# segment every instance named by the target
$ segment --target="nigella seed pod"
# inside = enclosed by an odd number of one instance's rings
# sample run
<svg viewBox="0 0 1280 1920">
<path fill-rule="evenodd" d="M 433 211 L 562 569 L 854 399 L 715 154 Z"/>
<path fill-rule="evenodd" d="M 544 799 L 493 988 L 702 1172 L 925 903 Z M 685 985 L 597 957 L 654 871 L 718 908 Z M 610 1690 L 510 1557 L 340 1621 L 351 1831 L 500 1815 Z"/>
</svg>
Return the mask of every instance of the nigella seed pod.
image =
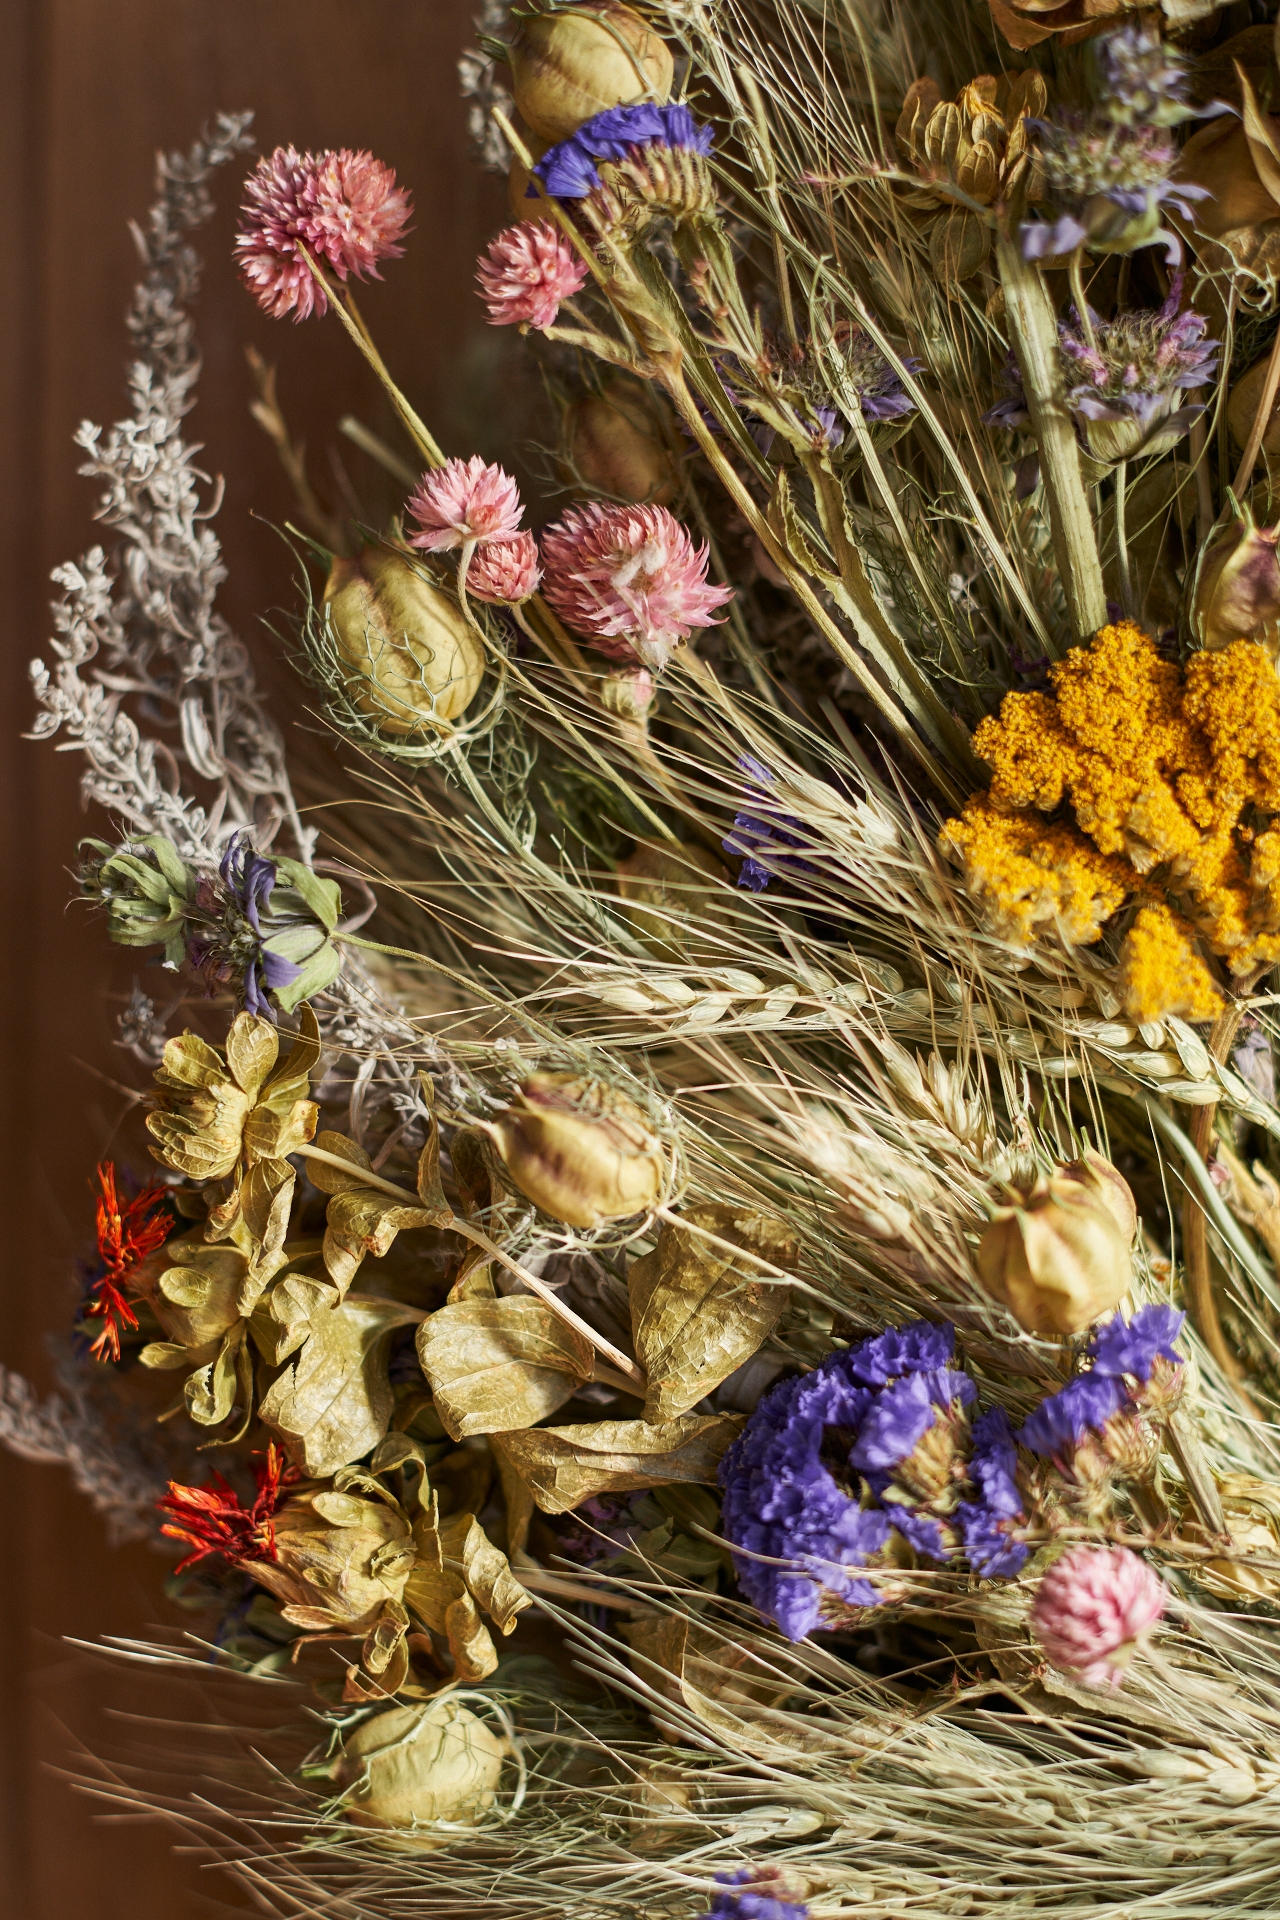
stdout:
<svg viewBox="0 0 1280 1920">
<path fill-rule="evenodd" d="M 539 1073 L 529 1077 L 499 1119 L 485 1128 L 506 1180 L 545 1214 L 574 1228 L 593 1228 L 643 1212 L 660 1202 L 669 1166 L 666 1153 L 638 1105 L 600 1081 L 569 1073 Z"/>
<path fill-rule="evenodd" d="M 597 493 L 630 502 L 668 504 L 676 491 L 668 455 L 654 432 L 654 423 L 639 398 L 613 386 L 604 394 L 585 397 L 569 407 L 565 423 L 563 462 L 568 478 Z"/>
<path fill-rule="evenodd" d="M 1280 642 L 1280 562 L 1277 558 L 1280 527 L 1258 528 L 1247 506 L 1240 520 L 1206 551 L 1200 562 L 1193 596 L 1192 623 L 1197 637 L 1206 650 L 1220 650 L 1242 639 L 1264 642 L 1275 656 Z"/>
<path fill-rule="evenodd" d="M 367 1720 L 345 1737 L 338 1772 L 345 1814 L 354 1825 L 383 1831 L 384 1844 L 398 1851 L 425 1851 L 457 1843 L 458 1828 L 476 1826 L 495 1801 L 508 1746 L 483 1719 L 447 1696 L 424 1706 L 396 1707 Z"/>
<path fill-rule="evenodd" d="M 615 106 L 646 100 L 661 103 L 668 99 L 675 71 L 671 51 L 636 12 L 616 0 L 586 0 L 572 11 L 537 14 L 523 21 L 510 49 L 515 106 L 531 130 L 549 142 L 563 141 L 594 115 Z"/>
<path fill-rule="evenodd" d="M 445 733 L 470 704 L 481 684 L 485 662 L 483 645 L 455 602 L 429 580 L 424 570 L 400 553 L 368 545 L 353 559 L 335 556 L 323 598 L 327 622 L 337 650 L 348 697 L 385 732 L 401 736 L 425 732 Z"/>
<path fill-rule="evenodd" d="M 690 922 L 707 921 L 711 915 L 717 887 L 729 884 L 728 870 L 706 850 L 690 843 L 677 846 L 640 844 L 616 869 L 618 891 L 624 904 L 623 911 L 641 944 L 658 959 L 679 959 L 687 949 Z"/>
<path fill-rule="evenodd" d="M 1130 1246 L 1110 1207 L 1071 1178 L 1042 1181 L 1021 1205 L 999 1210 L 977 1244 L 976 1268 L 987 1293 L 1007 1307 L 1024 1331 L 1048 1339 L 1078 1333 L 1118 1306 L 1133 1279 Z"/>
<path fill-rule="evenodd" d="M 1088 1148 L 1080 1159 L 1058 1166 L 1057 1179 L 1077 1184 L 1110 1213 L 1128 1246 L 1132 1245 L 1137 1229 L 1137 1211 L 1132 1192 L 1124 1178 L 1113 1164 L 1094 1149 Z"/>
</svg>

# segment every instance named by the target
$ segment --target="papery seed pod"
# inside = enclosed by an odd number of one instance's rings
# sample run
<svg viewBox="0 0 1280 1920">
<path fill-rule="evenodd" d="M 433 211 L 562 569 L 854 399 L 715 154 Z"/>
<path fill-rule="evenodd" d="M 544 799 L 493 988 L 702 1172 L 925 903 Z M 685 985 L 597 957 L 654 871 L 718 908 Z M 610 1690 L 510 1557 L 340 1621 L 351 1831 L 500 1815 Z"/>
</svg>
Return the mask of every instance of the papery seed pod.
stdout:
<svg viewBox="0 0 1280 1920">
<path fill-rule="evenodd" d="M 707 851 L 695 845 L 672 847 L 640 843 L 632 854 L 617 866 L 617 887 L 625 905 L 623 910 L 643 946 L 660 959 L 677 958 L 686 949 L 686 922 L 692 917 L 705 917 L 714 895 L 714 885 L 700 884 L 701 879 L 728 884 L 728 870 Z"/>
<path fill-rule="evenodd" d="M 399 553 L 369 545 L 354 559 L 335 557 L 323 597 L 328 623 L 343 667 L 346 692 L 353 703 L 388 733 L 448 732 L 450 723 L 464 713 L 481 685 L 485 661 L 483 644 L 454 601 L 426 577 L 424 570 Z"/>
<path fill-rule="evenodd" d="M 675 483 L 667 453 L 654 432 L 652 419 L 639 398 L 614 385 L 604 395 L 593 395 L 577 401 L 569 408 L 565 423 L 563 462 L 567 478 L 602 494 L 629 502 L 668 504 L 674 495 Z"/>
<path fill-rule="evenodd" d="M 1232 441 L 1237 449 L 1243 450 L 1251 433 L 1269 371 L 1271 355 L 1269 351 L 1231 383 L 1227 403 L 1227 422 Z M 1280 454 L 1280 395 L 1273 401 L 1260 444 L 1258 457 Z"/>
<path fill-rule="evenodd" d="M 1021 1206 L 999 1210 L 979 1241 L 976 1256 L 977 1273 L 989 1294 L 1006 1306 L 1026 1332 L 1050 1339 L 1080 1332 L 1117 1306 L 1133 1280 L 1130 1248 L 1109 1206 L 1092 1196 L 1074 1179 L 1043 1180 Z"/>
<path fill-rule="evenodd" d="M 1131 1189 L 1117 1168 L 1103 1155 L 1088 1147 L 1083 1156 L 1073 1162 L 1061 1164 L 1057 1170 L 1057 1179 L 1077 1183 L 1110 1213 L 1121 1233 L 1127 1247 L 1131 1246 L 1137 1229 L 1137 1210 Z"/>
<path fill-rule="evenodd" d="M 968 279 L 984 265 L 991 251 L 993 236 L 985 221 L 968 209 L 953 208 L 937 216 L 929 231 L 930 262 L 935 276 L 943 285 L 953 285 Z"/>
<path fill-rule="evenodd" d="M 668 1157 L 639 1106 L 602 1082 L 571 1073 L 540 1073 L 529 1077 L 499 1119 L 485 1128 L 507 1180 L 545 1214 L 574 1228 L 592 1228 L 645 1211 L 659 1202 L 666 1179 Z"/>
<path fill-rule="evenodd" d="M 564 140 L 596 114 L 614 106 L 648 100 L 662 103 L 668 99 L 675 70 L 670 50 L 637 13 L 617 0 L 585 0 L 572 11 L 539 14 L 524 19 L 510 49 L 514 96 L 518 111 L 532 130 L 551 143 Z"/>
<path fill-rule="evenodd" d="M 1201 558 L 1195 584 L 1192 611 L 1192 626 L 1202 646 L 1211 651 L 1222 649 L 1241 639 L 1262 641 L 1275 653 L 1280 640 L 1280 562 L 1277 557 L 1280 527 L 1258 528 L 1247 506 L 1242 516 Z"/>
<path fill-rule="evenodd" d="M 346 1738 L 337 1777 L 344 1789 L 342 1806 L 351 1823 L 395 1835 L 383 1843 L 399 1851 L 424 1851 L 456 1843 L 458 1827 L 476 1826 L 495 1801 L 508 1746 L 484 1720 L 447 1696 L 425 1706 L 397 1707 L 368 1719 Z"/>
</svg>

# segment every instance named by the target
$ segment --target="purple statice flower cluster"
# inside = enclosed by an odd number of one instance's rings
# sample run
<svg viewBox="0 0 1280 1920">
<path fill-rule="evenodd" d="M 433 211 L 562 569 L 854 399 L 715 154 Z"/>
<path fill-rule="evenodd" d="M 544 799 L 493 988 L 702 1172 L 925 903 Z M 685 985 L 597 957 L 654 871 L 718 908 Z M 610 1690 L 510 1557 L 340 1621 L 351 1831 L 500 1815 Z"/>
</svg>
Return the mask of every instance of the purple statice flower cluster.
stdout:
<svg viewBox="0 0 1280 1920">
<path fill-rule="evenodd" d="M 757 893 L 765 891 L 773 877 L 801 880 L 815 872 L 811 864 L 786 851 L 809 844 L 799 818 L 783 813 L 772 813 L 767 816 L 743 810 L 735 814 L 732 830 L 721 842 L 724 852 L 742 861 L 737 886 Z M 738 760 L 738 767 L 751 783 L 746 796 L 749 805 L 758 806 L 761 801 L 767 802 L 775 777 L 771 770 L 752 756 L 743 753 Z M 761 856 L 767 857 L 771 865 L 764 865 Z"/>
<path fill-rule="evenodd" d="M 1020 1572 L 1030 1552 L 1026 1544 L 1014 1536 L 1014 1529 L 1026 1520 L 1025 1505 L 1018 1483 L 1016 1446 L 1009 1416 L 1003 1407 L 994 1407 L 979 1414 L 973 1423 L 969 1475 L 978 1494 L 977 1500 L 961 1502 L 955 1511 L 966 1556 L 973 1571 L 985 1578 L 1013 1578 Z"/>
<path fill-rule="evenodd" d="M 808 1920 L 809 1908 L 785 1898 L 786 1881 L 778 1870 L 765 1867 L 718 1874 L 715 1881 L 724 1890 L 713 1895 L 710 1907 L 700 1920 Z"/>
<path fill-rule="evenodd" d="M 548 194 L 560 199 L 584 199 L 600 186 L 599 162 L 608 160 L 621 161 L 632 155 L 634 150 L 657 146 L 707 156 L 713 150 L 713 128 L 696 122 L 688 108 L 679 104 L 663 105 L 643 104 L 610 108 L 594 116 L 568 138 L 549 149 L 533 168 Z"/>
<path fill-rule="evenodd" d="M 1092 1441 L 1106 1440 L 1112 1421 L 1154 1408 L 1160 1400 L 1172 1398 L 1171 1388 L 1181 1384 L 1182 1361 L 1175 1344 L 1186 1316 L 1172 1307 L 1157 1304 L 1141 1307 L 1127 1323 L 1119 1314 L 1095 1335 L 1085 1353 L 1090 1368 L 1043 1401 L 1015 1436 L 1029 1451 L 1068 1469 L 1077 1449 Z"/>
<path fill-rule="evenodd" d="M 1158 310 L 1123 311 L 1107 322 L 1091 314 L 1091 341 L 1073 310 L 1076 327 L 1059 326 L 1059 341 L 1069 375 L 1078 377 L 1066 394 L 1068 406 L 1087 422 L 1124 424 L 1136 428 L 1139 441 L 1146 442 L 1159 428 L 1161 439 L 1185 433 L 1204 410 L 1201 404 L 1179 407 L 1183 393 L 1209 385 L 1217 377 L 1219 341 L 1205 338 L 1208 321 L 1191 307 L 1180 312 L 1182 275 L 1173 279 L 1168 299 Z M 1118 458 L 1130 450 L 1116 449 Z"/>
<path fill-rule="evenodd" d="M 763 1398 L 720 1465 L 723 1528 L 737 1555 L 738 1579 L 749 1600 L 795 1642 L 843 1608 L 874 1607 L 882 1597 L 863 1572 L 885 1552 L 894 1531 L 922 1558 L 944 1565 L 955 1552 L 939 1521 L 953 1504 L 955 1481 L 965 1479 L 961 1444 L 976 1389 L 968 1375 L 951 1367 L 955 1328 L 922 1322 L 884 1332 L 848 1350 L 831 1354 L 809 1375 L 782 1381 Z"/>
</svg>

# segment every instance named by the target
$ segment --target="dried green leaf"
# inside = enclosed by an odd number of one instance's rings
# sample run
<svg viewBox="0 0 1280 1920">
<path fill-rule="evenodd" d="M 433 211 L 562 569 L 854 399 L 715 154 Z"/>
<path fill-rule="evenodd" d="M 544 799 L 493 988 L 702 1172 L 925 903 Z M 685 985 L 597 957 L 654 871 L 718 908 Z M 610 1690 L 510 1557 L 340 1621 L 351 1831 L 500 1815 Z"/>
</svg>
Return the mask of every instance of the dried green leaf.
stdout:
<svg viewBox="0 0 1280 1920">
<path fill-rule="evenodd" d="M 246 1316 L 251 1315 L 269 1281 L 288 1263 L 284 1248 L 296 1184 L 295 1171 L 286 1160 L 266 1159 L 252 1167 L 240 1190 L 242 1219 L 253 1243 L 248 1262 L 248 1270 L 239 1295 L 239 1311 Z"/>
<path fill-rule="evenodd" d="M 452 1305 L 471 1300 L 494 1300 L 497 1296 L 493 1275 L 493 1259 L 481 1248 L 470 1247 L 462 1260 L 447 1299 L 447 1304 Z"/>
<path fill-rule="evenodd" d="M 493 1545 L 472 1513 L 465 1513 L 449 1517 L 439 1534 L 446 1568 L 455 1562 L 470 1591 L 505 1636 L 514 1630 L 519 1613 L 533 1604 L 533 1597 L 513 1575 L 506 1555 Z"/>
<path fill-rule="evenodd" d="M 362 1147 L 339 1131 L 325 1129 L 316 1134 L 314 1144 L 317 1148 L 351 1163 L 350 1173 L 317 1160 L 308 1160 L 307 1172 L 312 1184 L 322 1192 L 333 1195 L 358 1190 L 363 1184 L 359 1174 L 373 1170 L 371 1159 Z"/>
<path fill-rule="evenodd" d="M 614 1421 L 495 1434 L 490 1444 L 527 1483 L 538 1506 L 547 1514 L 569 1511 L 594 1494 L 630 1491 L 682 1480 L 714 1485 L 720 1458 L 742 1427 L 740 1416 L 686 1416 L 653 1425 L 642 1420 Z"/>
<path fill-rule="evenodd" d="M 310 1477 L 324 1478 L 370 1451 L 386 1432 L 395 1401 L 386 1374 L 386 1343 L 393 1328 L 418 1321 L 419 1312 L 393 1302 L 356 1297 L 313 1319 L 311 1337 L 266 1394 L 259 1409 L 262 1420 L 285 1447 L 291 1459 Z"/>
<path fill-rule="evenodd" d="M 243 1012 L 235 1018 L 228 1034 L 226 1044 L 227 1063 L 237 1083 L 252 1100 L 256 1098 L 276 1063 L 279 1050 L 279 1040 L 276 1026 L 269 1020 Z"/>
<path fill-rule="evenodd" d="M 162 1252 L 168 1265 L 150 1273 L 139 1270 L 141 1287 L 161 1327 L 169 1339 L 189 1349 L 202 1348 L 219 1339 L 240 1319 L 239 1296 L 247 1269 L 246 1257 L 234 1247 L 208 1245 L 197 1232 L 169 1239 Z"/>
<path fill-rule="evenodd" d="M 332 1196 L 327 1212 L 324 1257 L 327 1270 L 343 1292 L 348 1286 L 366 1255 L 384 1257 L 400 1230 L 445 1225 L 453 1217 L 441 1192 L 440 1207 L 407 1205 L 361 1181 L 361 1174 L 372 1171 L 370 1158 L 358 1144 L 338 1132 L 325 1130 L 314 1144 L 350 1163 L 351 1172 L 314 1160 L 307 1164 L 313 1183 Z M 429 1159 L 430 1140 L 423 1157 Z M 425 1177 L 430 1181 L 430 1165 Z"/>
<path fill-rule="evenodd" d="M 426 1141 L 419 1157 L 416 1180 L 417 1190 L 423 1205 L 441 1217 L 438 1224 L 444 1225 L 453 1215 L 443 1190 L 439 1171 L 440 1149 L 439 1126 L 432 1111 L 428 1116 Z M 419 1076 L 427 1090 L 433 1093 L 429 1076 L 424 1074 Z"/>
<path fill-rule="evenodd" d="M 204 1426 L 220 1425 L 229 1417 L 236 1404 L 239 1375 L 237 1360 L 243 1337 L 243 1323 L 238 1322 L 222 1339 L 216 1357 L 209 1363 L 196 1369 L 189 1377 L 184 1387 L 184 1397 L 188 1414 L 193 1421 Z"/>
<path fill-rule="evenodd" d="M 451 1138 L 449 1153 L 463 1215 L 470 1220 L 493 1203 L 492 1182 L 487 1162 L 484 1137 L 477 1128 L 459 1128 Z"/>
<path fill-rule="evenodd" d="M 762 1277 L 759 1268 L 749 1261 L 735 1262 L 732 1255 L 692 1229 L 700 1227 L 783 1268 L 795 1266 L 799 1249 L 784 1222 L 766 1214 L 726 1204 L 707 1204 L 688 1208 L 683 1217 L 689 1225 L 665 1224 L 654 1250 L 632 1266 L 628 1280 L 636 1355 L 650 1382 L 643 1417 L 655 1424 L 685 1413 L 754 1354 L 778 1324 L 789 1292 L 784 1283 Z"/>
<path fill-rule="evenodd" d="M 497 1668 L 498 1658 L 496 1649 L 474 1599 L 459 1572 L 436 1571 L 420 1563 L 409 1576 L 404 1595 L 406 1606 L 431 1630 L 445 1636 L 456 1667 L 455 1679 L 467 1684 L 485 1678 Z"/>
<path fill-rule="evenodd" d="M 314 1319 L 331 1311 L 339 1303 L 340 1295 L 332 1283 L 300 1273 L 289 1273 L 281 1276 L 255 1307 L 249 1322 L 254 1343 L 269 1367 L 279 1366 L 300 1348 L 310 1336 Z"/>
<path fill-rule="evenodd" d="M 554 1413 L 593 1372 L 594 1354 L 590 1343 L 549 1308 L 531 1297 L 514 1296 L 502 1299 L 468 1299 L 439 1309 L 424 1321 L 417 1335 L 417 1353 L 442 1423 L 452 1438 L 528 1427 Z"/>
</svg>

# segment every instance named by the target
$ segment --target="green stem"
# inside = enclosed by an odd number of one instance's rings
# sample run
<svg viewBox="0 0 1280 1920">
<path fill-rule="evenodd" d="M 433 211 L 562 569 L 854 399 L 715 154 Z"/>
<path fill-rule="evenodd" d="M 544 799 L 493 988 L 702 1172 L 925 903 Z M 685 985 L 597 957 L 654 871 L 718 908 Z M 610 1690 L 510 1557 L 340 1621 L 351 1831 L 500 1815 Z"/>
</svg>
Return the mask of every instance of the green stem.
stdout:
<svg viewBox="0 0 1280 1920">
<path fill-rule="evenodd" d="M 1081 470 L 1074 423 L 1065 403 L 1056 320 L 1041 270 L 1023 258 L 1017 234 L 1001 231 L 997 237 L 997 259 L 1012 344 L 1022 375 L 1033 430 L 1037 441 L 1056 558 L 1075 640 L 1085 642 L 1106 622 L 1106 598 L 1093 519 Z"/>
<path fill-rule="evenodd" d="M 350 294 L 334 286 L 304 246 L 299 243 L 299 252 L 312 274 L 324 291 L 340 321 L 383 385 L 408 432 L 429 467 L 437 468 L 445 465 L 445 456 L 425 425 L 392 378 L 363 321 Z"/>
<path fill-rule="evenodd" d="M 1114 486 L 1114 513 L 1120 592 L 1122 609 L 1127 616 L 1133 617 L 1136 611 L 1134 599 L 1126 525 L 1127 462 L 1121 460 L 1116 467 Z"/>
<path fill-rule="evenodd" d="M 1077 248 L 1071 256 L 1068 271 L 1068 277 L 1081 331 L 1090 350 L 1096 353 L 1097 343 L 1083 278 L 1082 266 L 1083 248 Z"/>
</svg>

